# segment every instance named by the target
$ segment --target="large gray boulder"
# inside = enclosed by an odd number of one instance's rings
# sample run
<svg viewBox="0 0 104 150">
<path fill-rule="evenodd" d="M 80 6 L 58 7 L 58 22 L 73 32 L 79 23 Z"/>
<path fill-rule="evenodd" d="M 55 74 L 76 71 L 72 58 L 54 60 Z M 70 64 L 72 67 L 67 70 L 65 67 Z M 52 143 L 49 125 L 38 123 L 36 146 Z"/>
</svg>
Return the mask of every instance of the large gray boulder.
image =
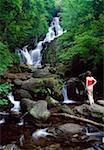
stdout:
<svg viewBox="0 0 104 150">
<path fill-rule="evenodd" d="M 34 78 L 38 78 L 45 77 L 51 75 L 50 71 L 49 73 L 49 68 L 51 67 L 48 66 L 42 69 L 37 69 L 33 72 L 33 76 Z"/>
<path fill-rule="evenodd" d="M 31 108 L 29 112 L 33 117 L 37 119 L 41 119 L 45 120 L 49 118 L 50 117 L 50 113 L 48 109 L 47 108 L 47 102 L 43 100 L 38 100 L 40 101 L 36 102 L 36 104 Z"/>
<path fill-rule="evenodd" d="M 76 106 L 74 109 L 75 112 L 80 114 L 83 115 L 88 116 L 86 117 L 91 117 L 95 118 L 104 122 L 104 107 L 100 105 L 96 104 L 90 105 L 86 104 L 82 104 L 84 105 Z"/>
<path fill-rule="evenodd" d="M 84 82 L 82 82 L 79 78 L 75 77 L 71 78 L 67 81 L 66 85 L 67 83 L 67 92 L 69 100 L 70 98 L 74 100 L 78 100 L 83 101 L 85 100 L 87 95 L 86 96 L 86 92 Z"/>
<path fill-rule="evenodd" d="M 27 111 L 31 109 L 36 103 L 35 101 L 25 98 L 23 99 L 21 99 L 21 109 Z"/>
<path fill-rule="evenodd" d="M 9 144 L 2 150 L 20 150 L 20 149 L 17 145 L 13 144 Z"/>
<path fill-rule="evenodd" d="M 58 130 L 59 130 L 65 134 L 69 134 L 72 135 L 77 134 L 82 132 L 83 127 L 81 125 L 72 123 L 67 123 L 62 125 L 61 124 L 58 128 Z"/>
<path fill-rule="evenodd" d="M 48 76 L 50 77 L 38 78 L 31 78 L 28 80 L 22 82 L 22 84 L 21 88 L 31 92 L 35 94 L 39 94 L 41 97 L 42 93 L 44 95 L 50 94 L 54 96 L 54 98 L 59 99 L 60 99 L 61 96 L 62 98 L 61 88 L 62 90 L 63 82 L 57 77 L 59 76 Z M 41 98 L 42 100 L 43 95 Z"/>
<path fill-rule="evenodd" d="M 97 103 L 100 105 L 104 106 L 104 100 L 97 100 Z"/>
<path fill-rule="evenodd" d="M 19 99 L 26 98 L 32 99 L 32 97 L 30 93 L 29 92 L 29 91 L 22 89 L 17 89 L 14 94 L 15 94 L 15 97 Z"/>
</svg>

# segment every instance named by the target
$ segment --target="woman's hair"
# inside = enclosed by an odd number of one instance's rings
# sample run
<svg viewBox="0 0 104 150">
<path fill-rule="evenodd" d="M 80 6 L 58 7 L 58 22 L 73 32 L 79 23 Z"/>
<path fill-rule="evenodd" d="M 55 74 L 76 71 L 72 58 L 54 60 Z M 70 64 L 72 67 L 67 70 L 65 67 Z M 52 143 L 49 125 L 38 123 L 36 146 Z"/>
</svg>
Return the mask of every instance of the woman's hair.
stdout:
<svg viewBox="0 0 104 150">
<path fill-rule="evenodd" d="M 91 76 L 91 71 L 87 71 L 86 74 L 86 76 Z"/>
</svg>

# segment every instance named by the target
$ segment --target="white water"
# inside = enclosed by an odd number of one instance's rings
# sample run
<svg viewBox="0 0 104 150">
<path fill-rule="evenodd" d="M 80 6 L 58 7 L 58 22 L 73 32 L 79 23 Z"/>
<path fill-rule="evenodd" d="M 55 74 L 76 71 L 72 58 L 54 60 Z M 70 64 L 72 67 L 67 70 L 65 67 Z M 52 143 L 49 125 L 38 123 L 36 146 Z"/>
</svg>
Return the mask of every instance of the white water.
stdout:
<svg viewBox="0 0 104 150">
<path fill-rule="evenodd" d="M 15 101 L 14 99 L 14 95 L 13 97 L 12 93 L 9 93 L 7 97 L 8 97 L 9 101 L 10 100 L 12 104 L 14 104 L 13 108 L 11 108 L 11 111 L 18 112 L 20 111 L 20 101 Z"/>
<path fill-rule="evenodd" d="M 45 137 L 49 135 L 52 136 L 54 135 L 52 133 L 48 133 L 47 130 L 47 128 L 44 129 L 40 129 L 35 132 L 32 134 L 32 138 L 35 140 L 37 140 L 41 137 Z"/>
<path fill-rule="evenodd" d="M 68 104 L 78 103 L 76 101 L 72 100 L 69 99 L 67 93 L 67 85 L 64 85 L 63 90 L 62 88 L 62 92 L 64 99 L 63 103 Z"/>
<path fill-rule="evenodd" d="M 56 38 L 60 36 L 67 31 L 63 31 L 62 27 L 59 24 L 59 17 L 57 17 L 53 18 L 53 19 L 48 30 L 48 34 L 47 32 L 45 39 L 44 40 L 39 42 L 36 47 L 36 48 L 29 51 L 28 51 L 27 47 L 28 49 L 28 45 L 25 46 L 21 49 L 16 49 L 16 51 L 18 55 L 20 58 L 20 62 L 21 64 L 25 64 L 33 66 L 35 68 L 39 68 L 41 67 L 41 63 L 42 57 L 41 52 L 43 48 L 43 44 L 47 42 L 49 43 L 55 39 Z"/>
<path fill-rule="evenodd" d="M 0 120 L 0 124 L 1 124 L 5 123 L 5 119 L 4 118 Z"/>
</svg>

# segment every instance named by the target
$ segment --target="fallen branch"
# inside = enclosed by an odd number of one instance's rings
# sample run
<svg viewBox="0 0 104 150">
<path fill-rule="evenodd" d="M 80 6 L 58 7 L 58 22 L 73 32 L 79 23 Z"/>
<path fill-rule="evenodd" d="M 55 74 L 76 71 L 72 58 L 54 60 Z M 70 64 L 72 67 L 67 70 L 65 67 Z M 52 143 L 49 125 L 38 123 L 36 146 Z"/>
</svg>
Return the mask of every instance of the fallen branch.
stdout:
<svg viewBox="0 0 104 150">
<path fill-rule="evenodd" d="M 75 120 L 84 122 L 92 124 L 96 126 L 103 127 L 104 129 L 104 124 L 100 123 L 98 123 L 94 121 L 80 117 L 72 115 L 65 113 L 53 113 L 55 114 L 51 114 L 51 116 L 62 116 L 70 118 Z"/>
</svg>

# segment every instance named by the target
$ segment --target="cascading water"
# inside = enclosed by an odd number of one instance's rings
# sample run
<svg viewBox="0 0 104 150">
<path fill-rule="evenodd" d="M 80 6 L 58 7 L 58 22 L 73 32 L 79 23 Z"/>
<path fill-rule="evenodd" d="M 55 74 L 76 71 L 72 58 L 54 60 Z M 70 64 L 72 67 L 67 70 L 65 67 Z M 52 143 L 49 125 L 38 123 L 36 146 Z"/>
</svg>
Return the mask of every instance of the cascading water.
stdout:
<svg viewBox="0 0 104 150">
<path fill-rule="evenodd" d="M 41 41 L 38 43 L 36 48 L 32 50 L 28 51 L 28 45 L 23 47 L 22 49 L 16 49 L 16 51 L 18 55 L 20 58 L 20 62 L 21 64 L 25 64 L 33 66 L 34 68 L 38 68 L 41 67 L 41 62 L 42 58 L 41 51 L 43 48 L 43 44 L 47 42 L 49 43 L 55 39 L 56 38 L 63 34 L 63 33 L 67 31 L 63 31 L 63 30 L 59 24 L 59 17 L 54 17 L 51 23 L 45 38 L 43 41 Z"/>
<path fill-rule="evenodd" d="M 48 132 L 47 129 L 47 128 L 43 129 L 40 129 L 35 132 L 32 133 L 32 136 L 33 140 L 37 140 L 41 137 L 45 137 L 49 135 L 52 136 L 53 136 L 53 134 Z"/>
<path fill-rule="evenodd" d="M 64 86 L 62 90 L 62 92 L 64 99 L 63 103 L 68 104 L 78 103 L 76 101 L 72 100 L 69 99 L 67 93 L 67 85 L 65 83 Z"/>
<path fill-rule="evenodd" d="M 20 110 L 20 101 L 15 101 L 14 99 L 14 95 L 13 97 L 12 93 L 9 93 L 7 97 L 8 97 L 8 99 L 12 102 L 10 103 L 14 104 L 14 107 L 10 109 L 12 110 L 10 111 L 19 112 Z"/>
</svg>

